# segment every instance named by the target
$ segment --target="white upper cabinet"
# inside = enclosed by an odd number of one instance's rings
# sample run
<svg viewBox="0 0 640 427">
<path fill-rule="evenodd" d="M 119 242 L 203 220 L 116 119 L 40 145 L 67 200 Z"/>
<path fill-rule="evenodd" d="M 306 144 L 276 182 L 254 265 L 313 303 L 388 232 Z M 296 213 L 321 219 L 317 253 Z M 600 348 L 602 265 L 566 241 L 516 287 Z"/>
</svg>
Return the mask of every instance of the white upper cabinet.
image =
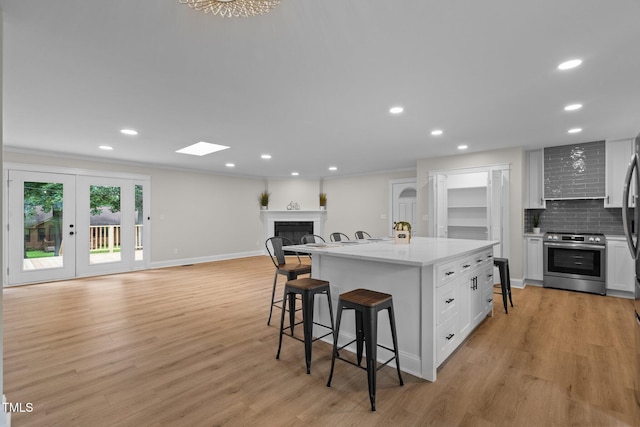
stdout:
<svg viewBox="0 0 640 427">
<path fill-rule="evenodd" d="M 546 204 L 543 193 L 544 189 L 544 175 L 543 171 L 544 162 L 543 149 L 530 151 L 526 151 L 526 188 L 525 209 L 542 209 L 546 208 Z"/>
<path fill-rule="evenodd" d="M 625 175 L 633 153 L 633 139 L 624 139 L 626 140 L 606 141 L 606 191 L 604 207 L 609 208 L 618 208 L 622 207 L 622 197 Z M 630 198 L 630 206 L 635 206 L 635 197 Z M 633 187 L 631 191 L 634 196 L 637 190 Z"/>
</svg>

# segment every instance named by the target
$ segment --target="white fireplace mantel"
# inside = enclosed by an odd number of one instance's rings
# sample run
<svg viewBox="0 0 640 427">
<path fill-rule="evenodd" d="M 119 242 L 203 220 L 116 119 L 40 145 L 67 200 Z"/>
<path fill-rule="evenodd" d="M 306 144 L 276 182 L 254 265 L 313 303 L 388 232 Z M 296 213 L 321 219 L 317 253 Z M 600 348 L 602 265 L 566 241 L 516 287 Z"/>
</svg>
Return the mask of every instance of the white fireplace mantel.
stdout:
<svg viewBox="0 0 640 427">
<path fill-rule="evenodd" d="M 261 217 L 263 222 L 264 240 L 274 236 L 275 230 L 275 222 L 282 221 L 313 221 L 314 234 L 324 237 L 324 226 L 326 219 L 326 211 L 314 210 L 261 210 Z"/>
</svg>

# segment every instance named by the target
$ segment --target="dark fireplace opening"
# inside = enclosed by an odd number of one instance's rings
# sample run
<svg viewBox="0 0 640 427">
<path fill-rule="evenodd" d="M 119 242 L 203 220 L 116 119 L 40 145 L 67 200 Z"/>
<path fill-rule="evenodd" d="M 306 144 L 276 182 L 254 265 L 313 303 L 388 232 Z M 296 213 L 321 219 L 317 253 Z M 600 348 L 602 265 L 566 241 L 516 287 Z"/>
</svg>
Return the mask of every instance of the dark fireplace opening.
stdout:
<svg viewBox="0 0 640 427">
<path fill-rule="evenodd" d="M 300 244 L 302 236 L 314 233 L 313 221 L 278 221 L 274 223 L 274 235 L 277 236 L 286 238 L 290 240 L 295 244 Z"/>
</svg>

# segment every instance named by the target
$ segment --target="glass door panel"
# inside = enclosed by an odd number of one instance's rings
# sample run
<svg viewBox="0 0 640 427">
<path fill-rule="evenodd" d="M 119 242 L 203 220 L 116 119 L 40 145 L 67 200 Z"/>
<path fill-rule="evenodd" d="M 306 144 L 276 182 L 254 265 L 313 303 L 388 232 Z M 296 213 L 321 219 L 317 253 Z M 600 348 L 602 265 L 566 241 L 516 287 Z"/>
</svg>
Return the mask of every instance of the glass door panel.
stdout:
<svg viewBox="0 0 640 427">
<path fill-rule="evenodd" d="M 71 175 L 18 171 L 9 171 L 9 234 L 9 261 L 8 280 L 9 284 L 16 284 L 55 280 L 75 277 L 75 177 Z"/>
<path fill-rule="evenodd" d="M 121 186 L 109 186 L 89 185 L 89 199 L 90 203 L 89 214 L 89 238 L 90 242 L 89 253 L 89 263 L 93 264 L 113 262 L 121 261 Z"/>
</svg>

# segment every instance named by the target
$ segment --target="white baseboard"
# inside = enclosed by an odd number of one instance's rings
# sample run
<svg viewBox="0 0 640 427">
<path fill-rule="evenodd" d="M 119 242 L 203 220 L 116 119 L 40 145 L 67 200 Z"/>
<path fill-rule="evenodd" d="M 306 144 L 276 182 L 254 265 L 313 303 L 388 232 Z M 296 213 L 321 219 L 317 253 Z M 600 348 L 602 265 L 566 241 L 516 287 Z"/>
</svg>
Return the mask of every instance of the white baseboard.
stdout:
<svg viewBox="0 0 640 427">
<path fill-rule="evenodd" d="M 177 259 L 150 263 L 150 268 L 160 268 L 202 263 L 225 260 L 243 258 L 264 255 L 264 251 L 253 251 L 249 252 L 233 253 L 201 257 Z"/>
</svg>

